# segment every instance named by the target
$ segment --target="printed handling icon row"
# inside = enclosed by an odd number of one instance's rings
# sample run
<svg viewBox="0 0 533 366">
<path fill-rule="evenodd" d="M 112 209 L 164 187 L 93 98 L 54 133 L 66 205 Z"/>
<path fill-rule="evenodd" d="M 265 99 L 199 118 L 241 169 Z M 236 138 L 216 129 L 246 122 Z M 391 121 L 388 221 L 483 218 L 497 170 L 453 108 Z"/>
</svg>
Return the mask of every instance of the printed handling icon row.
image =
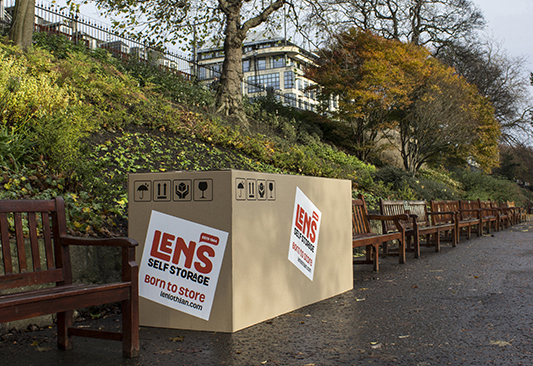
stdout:
<svg viewBox="0 0 533 366">
<path fill-rule="evenodd" d="M 174 180 L 134 181 L 134 202 L 167 202 L 172 201 L 213 201 L 213 183 L 212 179 L 197 179 L 193 180 L 187 179 L 181 180 Z"/>
<path fill-rule="evenodd" d="M 244 178 L 236 178 L 235 183 L 235 196 L 236 200 L 245 200 L 272 201 L 276 200 L 276 182 L 273 180 L 256 179 Z"/>
</svg>

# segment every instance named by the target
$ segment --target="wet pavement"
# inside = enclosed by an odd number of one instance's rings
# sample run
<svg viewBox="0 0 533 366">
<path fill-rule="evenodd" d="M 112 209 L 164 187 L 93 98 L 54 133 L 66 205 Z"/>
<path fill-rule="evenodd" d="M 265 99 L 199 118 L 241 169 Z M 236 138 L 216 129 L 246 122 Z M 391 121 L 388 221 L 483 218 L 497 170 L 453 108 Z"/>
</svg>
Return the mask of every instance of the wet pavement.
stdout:
<svg viewBox="0 0 533 366">
<path fill-rule="evenodd" d="M 456 248 L 444 244 L 440 253 L 435 253 L 432 248 L 422 248 L 421 259 L 415 259 L 409 254 L 405 265 L 399 265 L 394 257 L 382 258 L 379 273 L 373 273 L 370 266 L 354 266 L 354 290 L 345 293 L 231 334 L 141 327 L 141 350 L 139 358 L 131 360 L 121 358 L 121 343 L 93 339 L 75 338 L 74 350 L 64 352 L 56 350 L 55 328 L 29 332 L 15 332 L 2 336 L 0 343 L 0 364 L 5 365 L 300 365 L 419 365 L 533 365 L 533 221 L 486 236 L 461 241 Z M 98 326 L 108 329 L 120 324 L 116 315 L 95 321 Z"/>
</svg>

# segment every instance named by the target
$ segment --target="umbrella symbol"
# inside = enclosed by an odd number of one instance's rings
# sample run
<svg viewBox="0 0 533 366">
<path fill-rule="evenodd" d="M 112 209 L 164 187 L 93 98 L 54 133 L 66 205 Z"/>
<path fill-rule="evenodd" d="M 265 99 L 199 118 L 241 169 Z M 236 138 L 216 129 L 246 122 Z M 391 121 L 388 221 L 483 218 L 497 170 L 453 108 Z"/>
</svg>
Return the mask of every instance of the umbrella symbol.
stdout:
<svg viewBox="0 0 533 366">
<path fill-rule="evenodd" d="M 243 196 L 242 195 L 242 193 L 245 187 L 243 183 L 244 182 L 240 182 L 237 187 L 239 191 L 239 197 Z"/>
<path fill-rule="evenodd" d="M 149 191 L 147 182 L 146 184 L 141 184 L 137 189 L 137 191 L 141 193 L 141 195 L 140 199 L 143 199 L 144 197 L 144 193 L 148 191 Z"/>
</svg>

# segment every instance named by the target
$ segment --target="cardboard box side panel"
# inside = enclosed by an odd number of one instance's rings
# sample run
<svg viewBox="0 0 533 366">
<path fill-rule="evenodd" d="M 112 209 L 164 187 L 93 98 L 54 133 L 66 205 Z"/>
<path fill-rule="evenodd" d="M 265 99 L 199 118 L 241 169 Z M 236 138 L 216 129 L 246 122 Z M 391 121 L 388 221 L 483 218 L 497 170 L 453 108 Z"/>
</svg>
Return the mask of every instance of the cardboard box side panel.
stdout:
<svg viewBox="0 0 533 366">
<path fill-rule="evenodd" d="M 204 320 L 143 298 L 140 299 L 140 324 L 145 326 L 227 332 L 233 332 L 232 317 L 232 272 L 231 197 L 228 193 L 230 189 L 230 171 L 218 171 L 214 172 L 181 172 L 130 174 L 129 179 L 129 195 L 130 199 L 129 216 L 129 236 L 138 241 L 137 260 L 140 262 L 152 209 L 157 211 L 186 220 L 198 223 L 228 232 L 229 236 L 220 273 L 217 287 L 209 321 Z M 197 191 L 197 198 L 202 193 L 209 194 L 210 201 L 194 201 L 192 189 L 198 187 L 191 187 L 191 201 L 175 201 L 171 195 L 167 201 L 157 202 L 153 200 L 153 193 L 156 188 L 154 181 L 173 182 L 177 179 L 193 182 L 204 179 L 209 180 L 212 191 Z M 152 200 L 147 202 L 137 202 L 133 198 L 137 192 L 138 199 L 140 182 L 152 182 Z M 144 200 L 150 192 L 146 191 L 143 196 Z"/>
<path fill-rule="evenodd" d="M 237 330 L 344 292 L 353 288 L 353 277 L 351 235 L 351 181 L 295 176 L 276 176 L 276 202 L 234 201 L 233 258 L 233 309 L 234 329 Z M 300 188 L 322 213 L 313 281 L 308 278 L 288 260 L 296 187 Z"/>
</svg>

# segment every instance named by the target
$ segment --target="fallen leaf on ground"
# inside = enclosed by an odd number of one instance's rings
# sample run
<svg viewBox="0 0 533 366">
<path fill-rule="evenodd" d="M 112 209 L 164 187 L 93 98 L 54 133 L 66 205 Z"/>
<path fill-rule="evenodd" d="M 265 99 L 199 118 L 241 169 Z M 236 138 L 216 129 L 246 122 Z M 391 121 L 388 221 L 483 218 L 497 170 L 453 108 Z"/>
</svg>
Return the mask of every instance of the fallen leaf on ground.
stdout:
<svg viewBox="0 0 533 366">
<path fill-rule="evenodd" d="M 506 346 L 512 345 L 511 344 L 512 340 L 508 342 L 506 341 L 497 340 L 499 341 L 490 341 L 491 346 L 492 345 L 496 345 L 501 347 Z"/>
<path fill-rule="evenodd" d="M 181 342 L 185 339 L 184 338 L 183 336 L 178 336 L 176 337 L 168 339 L 173 342 Z"/>
</svg>

